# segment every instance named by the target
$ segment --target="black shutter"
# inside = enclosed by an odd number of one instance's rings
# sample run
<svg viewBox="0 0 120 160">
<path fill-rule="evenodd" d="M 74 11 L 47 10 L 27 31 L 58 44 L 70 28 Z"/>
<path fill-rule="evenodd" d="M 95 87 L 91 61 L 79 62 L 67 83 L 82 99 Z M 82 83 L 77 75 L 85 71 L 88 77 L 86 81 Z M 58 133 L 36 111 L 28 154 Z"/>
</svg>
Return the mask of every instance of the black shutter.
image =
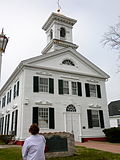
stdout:
<svg viewBox="0 0 120 160">
<path fill-rule="evenodd" d="M 5 97 L 4 102 L 4 108 L 6 104 L 6 94 L 5 96 L 4 99 Z"/>
<path fill-rule="evenodd" d="M 2 118 L 0 118 L 0 136 L 2 133 Z"/>
<path fill-rule="evenodd" d="M 97 97 L 100 98 L 101 98 L 101 92 L 100 85 L 97 85 Z"/>
<path fill-rule="evenodd" d="M 1 134 L 1 130 L 2 118 L 0 118 L 0 136 Z"/>
<path fill-rule="evenodd" d="M 11 131 L 13 131 L 13 122 L 14 114 L 14 110 L 12 113 L 12 118 L 11 127 Z"/>
<path fill-rule="evenodd" d="M 2 117 L 2 123 L 1 130 L 1 134 L 3 134 L 3 130 L 4 122 L 4 117 Z"/>
<path fill-rule="evenodd" d="M 4 135 L 6 135 L 7 122 L 7 114 L 5 117 L 5 122 L 4 131 Z"/>
<path fill-rule="evenodd" d="M 33 124 L 37 124 L 38 126 L 38 107 L 33 107 Z"/>
<path fill-rule="evenodd" d="M 78 90 L 78 96 L 82 96 L 82 90 L 81 83 L 79 82 L 77 82 Z"/>
<path fill-rule="evenodd" d="M 10 90 L 9 98 L 9 102 L 11 102 L 11 98 L 12 90 Z"/>
<path fill-rule="evenodd" d="M 2 135 L 2 126 L 3 118 L 0 118 L 0 135 Z"/>
<path fill-rule="evenodd" d="M 87 83 L 85 83 L 85 85 L 86 97 L 90 97 L 90 95 L 89 84 Z"/>
<path fill-rule="evenodd" d="M 16 85 L 14 85 L 14 89 L 13 98 L 17 97 L 16 96 Z"/>
<path fill-rule="evenodd" d="M 54 108 L 49 108 L 49 127 L 50 129 L 54 129 L 55 127 L 54 114 Z"/>
<path fill-rule="evenodd" d="M 33 79 L 33 92 L 39 92 L 39 77 L 38 76 L 34 76 Z"/>
<path fill-rule="evenodd" d="M 87 110 L 88 120 L 88 128 L 93 128 L 92 121 L 92 114 L 91 110 Z"/>
<path fill-rule="evenodd" d="M 59 80 L 58 82 L 59 86 L 59 94 L 63 94 L 63 80 Z"/>
<path fill-rule="evenodd" d="M 49 93 L 52 93 L 53 95 L 54 91 L 54 79 L 49 78 Z"/>
<path fill-rule="evenodd" d="M 8 136 L 9 128 L 9 124 L 10 118 L 10 114 L 8 114 L 7 123 L 7 134 Z"/>
<path fill-rule="evenodd" d="M 17 96 L 19 96 L 19 80 L 17 83 Z"/>
<path fill-rule="evenodd" d="M 16 110 L 15 113 L 15 136 L 17 133 L 17 121 L 18 117 L 17 119 L 18 115 L 18 110 Z"/>
<path fill-rule="evenodd" d="M 7 94 L 7 105 L 9 102 L 9 91 Z"/>
<path fill-rule="evenodd" d="M 103 111 L 101 110 L 99 110 L 100 120 L 101 128 L 104 128 L 104 122 Z"/>
</svg>

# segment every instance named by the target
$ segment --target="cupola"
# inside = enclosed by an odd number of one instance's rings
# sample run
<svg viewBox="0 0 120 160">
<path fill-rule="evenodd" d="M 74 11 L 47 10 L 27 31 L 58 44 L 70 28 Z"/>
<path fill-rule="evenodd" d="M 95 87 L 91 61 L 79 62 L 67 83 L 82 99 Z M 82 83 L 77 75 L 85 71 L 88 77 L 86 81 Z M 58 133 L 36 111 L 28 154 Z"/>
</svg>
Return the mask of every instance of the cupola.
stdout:
<svg viewBox="0 0 120 160">
<path fill-rule="evenodd" d="M 57 50 L 67 47 L 71 47 L 75 49 L 76 49 L 79 47 L 75 44 L 73 44 L 72 31 L 73 25 L 77 22 L 76 20 L 65 16 L 59 13 L 52 13 L 48 19 L 43 26 L 42 29 L 45 30 L 47 37 L 47 45 L 42 52 L 42 54 L 43 54 Z"/>
</svg>

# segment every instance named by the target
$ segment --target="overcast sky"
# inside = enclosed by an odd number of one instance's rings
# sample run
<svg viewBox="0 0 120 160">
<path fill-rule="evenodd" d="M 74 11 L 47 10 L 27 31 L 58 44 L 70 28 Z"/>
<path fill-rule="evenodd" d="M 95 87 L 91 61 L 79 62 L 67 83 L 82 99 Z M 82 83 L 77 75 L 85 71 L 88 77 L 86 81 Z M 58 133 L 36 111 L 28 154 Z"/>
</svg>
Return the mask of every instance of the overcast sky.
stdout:
<svg viewBox="0 0 120 160">
<path fill-rule="evenodd" d="M 114 100 L 120 100 L 120 73 L 117 73 L 117 65 L 120 64 L 120 61 L 117 60 L 118 55 L 117 51 L 111 49 L 106 47 L 104 48 L 100 42 L 102 40 L 104 33 L 108 31 L 109 27 L 118 23 L 120 14 L 120 0 L 60 0 L 60 4 L 62 8 L 61 13 L 77 20 L 77 22 L 74 27 L 73 32 L 73 42 L 79 46 L 78 51 L 92 62 L 103 70 L 112 77 L 106 83 L 108 103 Z M 0 0 L 0 31 L 4 26 L 4 32 L 9 37 L 9 42 L 7 46 L 5 54 L 3 55 L 2 64 L 2 86 L 12 73 L 19 63 L 23 60 L 40 55 L 47 42 L 46 39 L 46 35 L 42 28 L 43 25 L 52 12 L 56 12 L 57 8 L 57 0 Z"/>
</svg>

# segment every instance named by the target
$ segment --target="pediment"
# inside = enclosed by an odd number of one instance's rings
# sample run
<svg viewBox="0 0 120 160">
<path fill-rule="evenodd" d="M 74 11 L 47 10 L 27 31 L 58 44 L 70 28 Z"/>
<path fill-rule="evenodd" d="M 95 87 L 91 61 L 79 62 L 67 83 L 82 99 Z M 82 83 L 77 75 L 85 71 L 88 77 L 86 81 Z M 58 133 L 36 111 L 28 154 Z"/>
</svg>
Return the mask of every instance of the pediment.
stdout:
<svg viewBox="0 0 120 160">
<path fill-rule="evenodd" d="M 98 77 L 105 78 L 105 79 L 110 77 L 103 71 L 87 59 L 75 50 L 70 48 L 66 48 L 68 49 L 63 49 L 43 55 L 24 61 L 24 64 L 31 66 L 37 67 L 48 68 L 52 70 L 54 70 L 73 73 L 82 75 L 86 75 Z M 62 62 L 66 60 L 70 60 L 74 65 L 67 64 Z"/>
</svg>

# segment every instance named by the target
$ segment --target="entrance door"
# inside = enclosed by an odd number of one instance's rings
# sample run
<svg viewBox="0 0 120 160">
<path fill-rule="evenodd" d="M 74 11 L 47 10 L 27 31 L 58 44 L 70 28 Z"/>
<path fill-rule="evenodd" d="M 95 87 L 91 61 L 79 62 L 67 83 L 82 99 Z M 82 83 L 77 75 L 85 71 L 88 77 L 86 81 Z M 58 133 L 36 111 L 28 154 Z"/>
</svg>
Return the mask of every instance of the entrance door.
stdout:
<svg viewBox="0 0 120 160">
<path fill-rule="evenodd" d="M 73 110 L 73 106 L 70 106 L 72 107 L 72 109 L 68 109 L 68 106 L 66 109 L 66 132 L 70 132 L 70 133 L 74 134 L 75 141 L 77 141 L 81 142 L 81 130 L 80 117 L 80 113 L 76 113 L 76 111 L 75 106 Z"/>
</svg>

